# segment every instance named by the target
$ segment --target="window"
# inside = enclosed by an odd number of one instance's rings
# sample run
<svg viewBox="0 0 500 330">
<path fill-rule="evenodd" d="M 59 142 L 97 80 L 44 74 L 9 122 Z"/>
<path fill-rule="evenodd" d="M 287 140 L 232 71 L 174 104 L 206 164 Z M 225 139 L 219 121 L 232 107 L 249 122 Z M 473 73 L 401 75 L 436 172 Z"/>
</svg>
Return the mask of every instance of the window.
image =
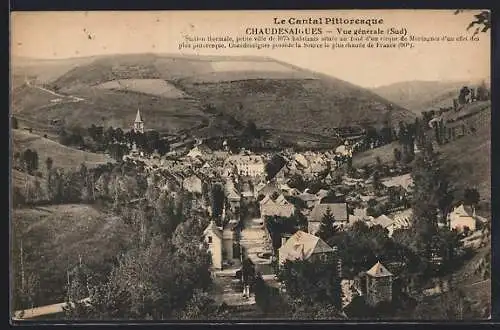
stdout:
<svg viewBox="0 0 500 330">
<path fill-rule="evenodd" d="M 208 243 L 211 244 L 212 242 L 212 236 L 208 236 Z"/>
</svg>

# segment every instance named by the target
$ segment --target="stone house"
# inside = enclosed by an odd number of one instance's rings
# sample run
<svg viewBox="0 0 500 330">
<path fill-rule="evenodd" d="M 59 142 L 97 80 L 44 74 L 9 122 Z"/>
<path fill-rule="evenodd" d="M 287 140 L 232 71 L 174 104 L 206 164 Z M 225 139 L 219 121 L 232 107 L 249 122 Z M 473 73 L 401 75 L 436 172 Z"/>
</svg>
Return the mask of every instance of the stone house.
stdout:
<svg viewBox="0 0 500 330">
<path fill-rule="evenodd" d="M 266 195 L 263 200 L 259 201 L 261 218 L 265 218 L 266 216 L 270 216 L 289 217 L 293 215 L 295 211 L 295 206 L 291 203 L 281 194 L 277 198 L 273 200 L 273 199 L 270 195 Z"/>
<path fill-rule="evenodd" d="M 288 260 L 292 261 L 299 260 L 309 260 L 312 258 L 327 258 L 333 256 L 336 250 L 328 245 L 328 244 L 318 237 L 301 231 L 298 231 L 291 236 L 278 250 L 279 256 L 279 264 L 282 265 Z"/>
</svg>

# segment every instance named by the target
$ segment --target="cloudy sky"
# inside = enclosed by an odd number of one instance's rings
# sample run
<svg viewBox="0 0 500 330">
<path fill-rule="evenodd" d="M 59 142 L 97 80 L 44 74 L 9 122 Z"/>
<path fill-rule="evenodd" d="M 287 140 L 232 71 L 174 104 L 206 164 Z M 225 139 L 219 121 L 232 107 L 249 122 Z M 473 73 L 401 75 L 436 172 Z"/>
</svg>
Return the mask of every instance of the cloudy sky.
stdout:
<svg viewBox="0 0 500 330">
<path fill-rule="evenodd" d="M 199 12 L 193 11 L 93 12 L 18 12 L 12 14 L 11 27 L 11 51 L 13 56 L 52 59 L 108 54 L 131 53 L 160 53 L 214 55 L 256 55 L 272 57 L 302 67 L 328 74 L 365 87 L 373 87 L 407 80 L 468 80 L 489 77 L 490 69 L 490 33 L 480 33 L 480 41 L 422 43 L 411 49 L 318 49 L 314 50 L 296 49 L 275 50 L 237 49 L 212 50 L 206 49 L 198 51 L 186 50 L 179 51 L 178 45 L 183 39 L 183 35 L 204 36 L 244 35 L 247 27 L 277 27 L 273 22 L 274 17 L 283 18 L 333 17 L 346 18 L 382 18 L 384 22 L 382 28 L 406 28 L 409 34 L 420 36 L 472 36 L 466 29 L 476 11 L 467 11 L 455 16 L 453 10 L 389 10 L 354 11 L 249 11 Z M 324 24 L 319 27 L 334 31 L 337 26 Z"/>
</svg>

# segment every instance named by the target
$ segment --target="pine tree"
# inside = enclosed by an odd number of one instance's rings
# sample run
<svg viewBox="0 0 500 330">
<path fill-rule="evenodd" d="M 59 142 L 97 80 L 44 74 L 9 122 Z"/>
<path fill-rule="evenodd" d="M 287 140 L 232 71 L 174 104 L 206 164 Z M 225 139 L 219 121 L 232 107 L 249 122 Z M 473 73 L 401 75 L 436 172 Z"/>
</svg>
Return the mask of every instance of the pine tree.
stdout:
<svg viewBox="0 0 500 330">
<path fill-rule="evenodd" d="M 328 206 L 325 213 L 322 218 L 319 230 L 317 234 L 320 238 L 326 241 L 330 239 L 337 231 L 335 224 L 335 219 L 332 213 L 330 208 Z"/>
<path fill-rule="evenodd" d="M 432 148 L 432 144 L 428 143 L 421 154 L 418 155 L 412 170 L 412 176 L 414 185 L 413 190 L 412 206 L 415 235 L 414 246 L 421 256 L 428 256 L 432 237 L 437 233 L 437 211 L 440 206 L 442 199 L 446 196 L 448 187 L 446 177 L 441 169 L 437 155 Z"/>
</svg>

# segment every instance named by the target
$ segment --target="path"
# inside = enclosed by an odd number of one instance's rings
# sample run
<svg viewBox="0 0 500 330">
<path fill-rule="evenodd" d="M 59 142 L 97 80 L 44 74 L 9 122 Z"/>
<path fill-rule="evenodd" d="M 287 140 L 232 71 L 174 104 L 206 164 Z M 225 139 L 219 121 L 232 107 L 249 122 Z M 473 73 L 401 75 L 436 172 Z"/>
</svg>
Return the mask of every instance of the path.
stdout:
<svg viewBox="0 0 500 330">
<path fill-rule="evenodd" d="M 273 273 L 270 259 L 264 259 L 259 257 L 258 254 L 263 253 L 273 253 L 271 237 L 261 219 L 257 218 L 248 218 L 243 220 L 243 228 L 240 235 L 240 245 L 246 250 L 246 255 L 256 266 L 256 270 L 261 272 L 264 274 L 268 274 Z"/>
<path fill-rule="evenodd" d="M 252 293 L 249 298 L 243 297 L 242 288 L 239 279 L 236 278 L 236 273 L 241 267 L 238 261 L 236 264 L 223 270 L 214 272 L 215 296 L 216 301 L 220 303 L 224 302 L 228 305 L 248 312 L 252 311 L 256 308 L 255 301 L 255 297 Z M 256 219 L 248 218 L 243 220 L 243 228 L 240 233 L 240 245 L 245 248 L 246 256 L 252 260 L 256 266 L 257 270 L 261 267 L 270 264 L 270 259 L 261 259 L 256 255 L 261 252 L 272 252 L 272 247 L 270 238 L 263 224 L 261 219 Z"/>
<path fill-rule="evenodd" d="M 262 225 L 262 219 L 253 219 L 249 218 L 247 219 L 243 219 L 243 229 L 241 230 L 240 243 L 245 249 L 248 257 L 251 258 L 258 258 L 256 254 L 263 252 L 272 252 L 272 247 L 270 237 L 264 225 Z"/>
<path fill-rule="evenodd" d="M 242 289 L 240 289 L 239 279 L 236 278 L 235 274 L 239 267 L 233 267 L 233 269 L 214 272 L 214 276 L 213 281 L 215 285 L 214 291 L 215 295 L 214 297 L 217 303 L 221 303 L 223 302 L 229 306 L 236 307 L 247 306 L 249 307 L 255 305 L 255 296 L 251 294 L 250 298 L 245 298 L 243 295 Z"/>
<path fill-rule="evenodd" d="M 26 79 L 25 81 L 27 86 L 38 89 L 45 92 L 49 93 L 60 98 L 69 98 L 72 100 L 69 102 L 77 102 L 84 101 L 84 99 L 82 98 L 71 95 L 63 95 L 56 92 L 43 87 L 38 85 L 32 85 L 30 81 Z"/>
<path fill-rule="evenodd" d="M 14 313 L 13 320 L 17 320 L 37 318 L 38 317 L 50 315 L 57 314 L 64 312 L 63 306 L 67 306 L 67 302 L 49 305 L 37 307 L 30 309 L 15 311 Z M 87 303 L 91 298 L 86 298 L 79 301 L 81 303 Z"/>
</svg>

